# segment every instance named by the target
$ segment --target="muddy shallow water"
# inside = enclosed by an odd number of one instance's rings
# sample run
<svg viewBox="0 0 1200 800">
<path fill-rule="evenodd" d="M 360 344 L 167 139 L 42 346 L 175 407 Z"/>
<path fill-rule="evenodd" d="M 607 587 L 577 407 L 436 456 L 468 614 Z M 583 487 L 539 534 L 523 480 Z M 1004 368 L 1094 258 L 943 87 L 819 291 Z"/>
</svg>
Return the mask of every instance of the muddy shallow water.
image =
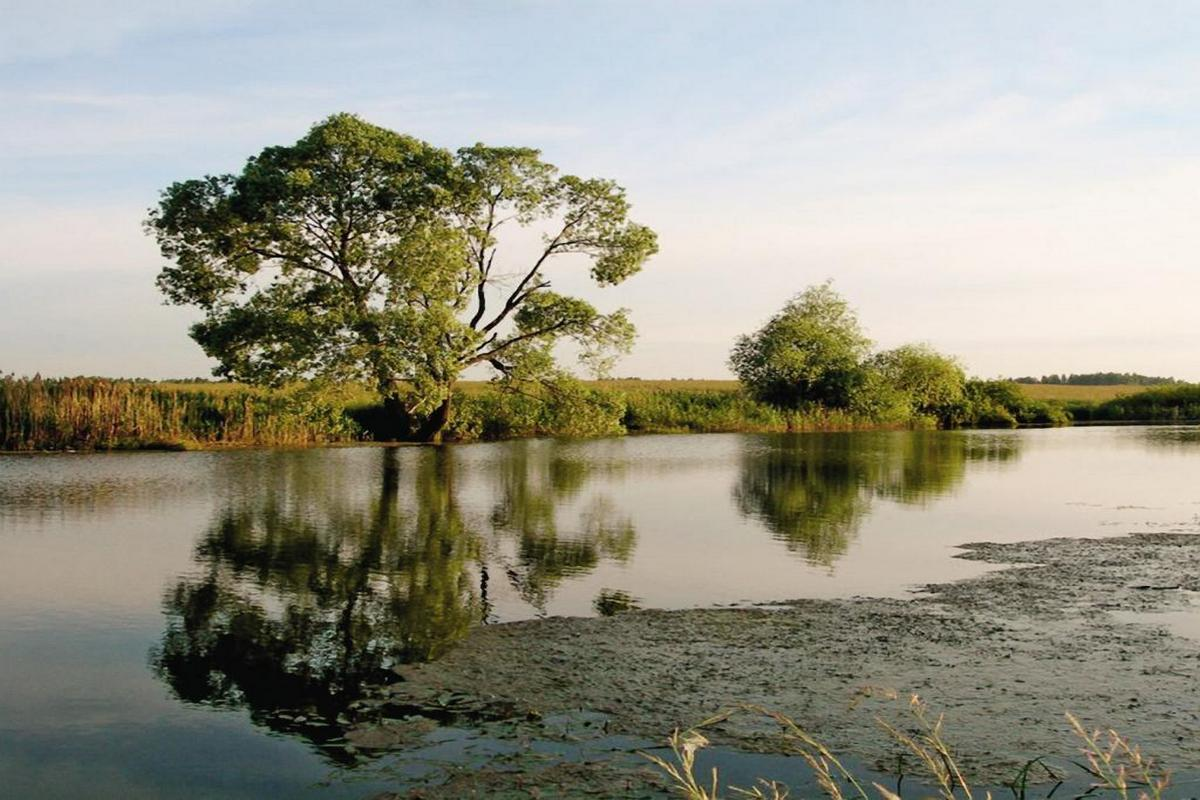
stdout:
<svg viewBox="0 0 1200 800">
<path fill-rule="evenodd" d="M 946 718 L 947 736 L 961 752 L 960 764 L 985 783 L 1001 783 L 1032 757 L 1049 756 L 1062 763 L 1078 754 L 1078 744 L 1062 714 L 1069 710 L 1084 721 L 1114 727 L 1186 777 L 1200 764 L 1200 642 L 1172 635 L 1167 626 L 1122 621 L 1114 610 L 1187 612 L 1200 585 L 1200 535 L 1161 533 L 1098 540 L 1068 539 L 967 547 L 965 558 L 1018 565 L 952 584 L 932 586 L 916 599 L 800 600 L 768 608 L 633 612 L 610 619 L 560 618 L 482 628 L 439 664 L 402 668 L 403 681 L 384 690 L 385 702 L 419 704 L 450 693 L 501 700 L 546 713 L 581 707 L 605 713 L 608 731 L 653 740 L 676 727 L 687 727 L 730 705 L 754 702 L 785 713 L 837 751 L 884 770 L 894 762 L 898 748 L 872 723 L 875 715 L 903 722 L 903 702 L 853 702 L 863 687 L 917 693 Z M 748 750 L 771 750 L 778 745 L 764 726 L 733 723 L 717 728 L 717 740 Z"/>
<path fill-rule="evenodd" d="M 871 732 L 872 713 L 902 711 L 877 700 L 847 711 L 854 691 L 867 683 L 920 692 L 947 715 L 953 737 L 982 775 L 999 774 L 1025 754 L 1072 752 L 1061 711 L 1122 728 L 1173 764 L 1195 765 L 1196 717 L 1193 535 L 1200 532 L 1200 445 L 1192 428 L 1134 428 L 773 436 L 680 436 L 573 442 L 543 441 L 448 447 L 0 457 L 0 776 L 17 797 L 359 797 L 418 788 L 427 794 L 499 793 L 529 781 L 638 796 L 653 785 L 628 776 L 639 749 L 731 702 L 760 702 L 791 714 L 852 754 L 864 771 L 889 764 L 888 744 Z M 727 724 L 718 760 L 735 776 L 778 767 L 761 725 Z M 484 785 L 463 783 L 481 767 Z"/>
</svg>

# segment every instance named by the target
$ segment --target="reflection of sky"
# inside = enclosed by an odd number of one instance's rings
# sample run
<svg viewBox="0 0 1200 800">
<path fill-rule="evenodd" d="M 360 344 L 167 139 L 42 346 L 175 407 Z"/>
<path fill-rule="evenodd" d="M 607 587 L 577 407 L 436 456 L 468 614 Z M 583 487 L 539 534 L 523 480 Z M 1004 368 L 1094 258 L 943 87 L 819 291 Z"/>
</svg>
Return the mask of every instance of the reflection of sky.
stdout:
<svg viewBox="0 0 1200 800">
<path fill-rule="evenodd" d="M 454 448 L 456 502 L 469 528 L 489 539 L 489 550 L 502 559 L 515 559 L 515 531 L 494 528 L 503 467 L 519 447 L 525 454 L 529 493 L 550 502 L 554 527 L 562 540 L 582 537 L 600 510 L 606 523 L 634 525 L 637 540 L 627 563 L 602 558 L 595 570 L 566 580 L 551 599 L 550 613 L 586 613 L 600 588 L 626 589 L 649 605 L 666 607 L 864 593 L 901 595 L 910 585 L 975 573 L 979 565 L 945 558 L 955 544 L 978 540 L 1011 541 L 1044 536 L 1096 536 L 1175 526 L 1193 527 L 1200 510 L 1200 450 L 1169 429 L 1077 428 L 1018 432 L 937 434 L 1020 441 L 1016 455 L 1004 462 L 966 461 L 964 478 L 902 504 L 864 487 L 857 534 L 831 568 L 786 554 L 758 519 L 741 516 L 732 495 L 747 440 L 739 436 L 643 437 L 575 443 L 525 442 Z M 251 502 L 268 490 L 286 495 L 291 508 L 320 522 L 322 504 L 330 500 L 362 506 L 377 497 L 379 451 L 355 448 L 315 451 L 13 457 L 0 460 L 0 603 L 6 623 L 30 628 L 51 617 L 57 626 L 82 627 L 100 619 L 126 625 L 157 625 L 159 592 L 169 578 L 189 571 L 194 541 L 223 506 Z M 546 470 L 550 457 L 592 464 L 578 483 L 555 493 Z M 408 447 L 400 452 L 400 507 L 413 506 L 412 471 L 423 450 Z M 531 613 L 494 580 L 498 612 L 507 619 Z"/>
<path fill-rule="evenodd" d="M 146 652 L 161 638 L 161 615 L 147 613 L 147 621 L 117 627 L 105 621 L 98 610 L 88 610 L 88 626 L 63 625 L 58 617 L 42 616 L 39 629 L 14 629 L 6 610 L 0 618 L 0 766 L 4 797 L 117 799 L 175 797 L 218 797 L 226 798 L 301 797 L 330 771 L 301 741 L 264 735 L 247 723 L 245 711 L 218 711 L 182 706 L 147 669 Z M 313 797 L 359 799 L 373 790 L 370 783 L 311 790 Z"/>
<path fill-rule="evenodd" d="M 166 781 L 186 778 L 198 792 L 243 790 L 246 797 L 280 792 L 294 796 L 328 769 L 300 743 L 258 732 L 246 723 L 245 712 L 184 708 L 147 666 L 147 653 L 163 636 L 162 591 L 197 568 L 193 550 L 219 513 L 275 497 L 282 506 L 320 526 L 330 502 L 363 512 L 379 499 L 381 451 L 374 447 L 323 450 L 0 458 L 0 773 L 51 788 L 37 796 L 68 796 L 97 781 L 104 791 L 87 796 L 156 796 Z M 958 477 L 898 502 L 864 484 L 853 536 L 830 563 L 813 563 L 800 547 L 789 550 L 762 518 L 742 515 L 734 494 L 755 454 L 770 453 L 778 438 L 729 435 L 640 437 L 590 442 L 518 442 L 450 448 L 456 501 L 467 527 L 483 539 L 492 565 L 489 595 L 496 618 L 513 619 L 536 614 L 498 567 L 518 565 L 520 532 L 494 514 L 518 456 L 524 461 L 523 494 L 550 503 L 550 524 L 561 541 L 581 541 L 594 533 L 597 517 L 636 531 L 626 560 L 610 552 L 548 587 L 546 614 L 588 614 L 602 589 L 627 591 L 647 607 L 673 607 L 863 594 L 903 595 L 912 585 L 973 575 L 987 566 L 951 558 L 957 543 L 1062 536 L 1105 536 L 1145 530 L 1200 530 L 1200 449 L 1189 433 L 1162 428 L 1076 428 L 1072 429 L 927 434 L 965 443 L 1004 442 L 1012 455 L 1000 461 L 965 461 Z M 417 508 L 414 478 L 429 449 L 402 448 L 397 454 L 400 510 Z M 910 434 L 874 435 L 871 452 L 895 453 Z M 822 441 L 814 435 L 790 440 L 802 450 Z M 549 464 L 565 461 L 555 493 Z"/>
</svg>

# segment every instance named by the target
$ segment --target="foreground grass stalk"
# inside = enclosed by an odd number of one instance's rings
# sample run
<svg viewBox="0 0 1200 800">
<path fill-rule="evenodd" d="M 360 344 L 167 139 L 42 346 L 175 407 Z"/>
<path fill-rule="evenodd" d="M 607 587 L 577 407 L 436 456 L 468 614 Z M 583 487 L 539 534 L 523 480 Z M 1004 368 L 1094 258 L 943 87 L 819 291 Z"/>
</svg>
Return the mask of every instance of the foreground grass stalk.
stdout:
<svg viewBox="0 0 1200 800">
<path fill-rule="evenodd" d="M 757 705 L 745 704 L 719 714 L 686 731 L 675 731 L 668 740 L 672 753 L 672 759 L 646 753 L 642 755 L 659 767 L 670 780 L 675 791 L 688 800 L 721 800 L 721 785 L 716 767 L 703 783 L 694 776 L 697 752 L 712 743 L 701 731 L 741 713 L 764 717 L 777 724 L 792 754 L 803 758 L 823 795 L 831 800 L 903 800 L 898 785 L 896 792 L 872 782 L 873 795 L 823 743 L 784 714 Z M 1169 774 L 1113 729 L 1089 731 L 1069 712 L 1066 717 L 1079 741 L 1088 764 L 1078 764 L 1095 781 L 1085 795 L 1098 791 L 1115 791 L 1122 800 L 1162 800 L 1170 781 Z M 915 756 L 927 771 L 939 800 L 992 800 L 991 792 L 974 793 L 944 734 L 944 715 L 932 715 L 926 703 L 917 695 L 910 696 L 907 709 L 917 731 L 910 734 L 879 716 L 875 722 L 895 741 Z M 788 786 L 776 781 L 761 778 L 750 788 L 728 787 L 732 796 L 762 800 L 783 800 L 791 796 Z M 1040 758 L 1027 762 L 1011 785 L 1015 796 L 1024 797 L 1030 766 L 1041 763 Z M 1061 784 L 1062 777 L 1042 763 L 1047 775 Z M 876 693 L 868 689 L 860 697 Z M 1139 790 L 1131 796 L 1131 786 Z"/>
<path fill-rule="evenodd" d="M 1130 798 L 1131 784 L 1140 787 L 1136 796 L 1137 800 L 1162 800 L 1164 793 L 1170 782 L 1170 773 L 1157 767 L 1153 760 L 1144 756 L 1138 746 L 1132 744 L 1113 729 L 1109 729 L 1103 732 L 1099 729 L 1089 730 L 1074 716 L 1068 712 L 1065 716 L 1083 745 L 1082 751 L 1088 763 L 1084 769 L 1096 779 L 1095 788 L 1115 790 L 1123 800 Z"/>
<path fill-rule="evenodd" d="M 662 770 L 670 779 L 677 790 L 690 800 L 718 800 L 719 781 L 717 769 L 712 769 L 710 786 L 701 785 L 696 778 L 694 766 L 697 751 L 709 745 L 709 740 L 696 730 L 692 729 L 686 732 L 674 731 L 668 741 L 674 757 L 674 762 L 652 754 L 642 754 Z"/>
</svg>

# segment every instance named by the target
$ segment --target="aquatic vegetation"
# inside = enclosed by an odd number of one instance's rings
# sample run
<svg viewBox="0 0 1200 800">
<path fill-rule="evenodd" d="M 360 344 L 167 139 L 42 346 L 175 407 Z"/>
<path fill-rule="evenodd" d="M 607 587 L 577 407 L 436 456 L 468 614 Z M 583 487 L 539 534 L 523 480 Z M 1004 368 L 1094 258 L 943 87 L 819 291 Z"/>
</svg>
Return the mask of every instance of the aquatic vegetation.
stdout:
<svg viewBox="0 0 1200 800">
<path fill-rule="evenodd" d="M 631 392 L 627 394 L 623 425 L 630 432 L 655 433 L 686 432 L 776 432 L 829 431 L 887 427 L 907 427 L 906 422 L 893 420 L 881 421 L 869 415 L 815 405 L 793 409 L 786 409 L 753 399 L 739 390 L 702 389 L 692 390 L 666 389 Z M 924 421 L 910 420 L 921 427 Z"/>
<path fill-rule="evenodd" d="M 741 713 L 760 716 L 776 725 L 788 753 L 799 757 L 809 766 L 815 784 L 829 800 L 902 800 L 904 773 L 899 773 L 894 790 L 872 780 L 870 792 L 859 777 L 814 735 L 786 715 L 755 704 L 744 704 L 715 715 L 686 731 L 675 730 L 668 739 L 671 759 L 650 753 L 641 754 L 664 772 L 676 793 L 689 800 L 720 800 L 721 796 L 774 800 L 784 800 L 792 795 L 788 785 L 762 777 L 751 787 L 729 787 L 730 795 L 722 795 L 719 772 L 715 767 L 702 779 L 696 775 L 697 753 L 712 743 L 703 732 Z M 1084 796 L 1100 791 L 1113 791 L 1123 800 L 1162 800 L 1171 775 L 1115 730 L 1090 730 L 1069 712 L 1064 715 L 1079 740 L 1086 765 L 1071 761 L 1087 775 Z M 920 765 L 927 786 L 939 800 L 992 800 L 991 791 L 974 789 L 946 735 L 943 714 L 934 715 L 924 701 L 915 693 L 908 698 L 908 722 L 894 722 L 877 715 L 876 724 Z M 1014 798 L 1022 800 L 1027 796 L 1031 771 L 1037 766 L 1056 787 L 1063 785 L 1065 777 L 1037 758 L 1027 762 L 1007 785 Z M 879 690 L 863 689 L 859 697 L 876 696 Z M 890 699 L 897 699 L 896 693 L 885 690 L 881 694 Z"/>
<path fill-rule="evenodd" d="M 459 440 L 502 439 L 552 435 L 574 437 L 615 435 L 625 432 L 621 422 L 626 412 L 625 398 L 620 392 L 592 389 L 575 380 L 561 380 L 550 384 L 523 387 L 519 389 L 499 389 L 493 386 L 486 390 L 456 394 L 454 400 L 457 411 L 446 432 L 448 438 Z"/>
<path fill-rule="evenodd" d="M 1027 424 L 1060 425 L 1078 421 L 1145 421 L 1176 422 L 1200 419 L 1200 387 L 1186 384 L 1147 389 L 1100 402 L 1032 397 L 1029 387 L 1005 381 L 967 380 L 958 402 L 918 408 L 881 401 L 843 409 L 813 404 L 787 409 L 754 399 L 730 381 L 564 381 L 514 390 L 489 382 L 464 383 L 454 397 L 456 414 L 444 433 L 448 440 L 469 441 L 540 437 L 595 437 L 629 433 L 792 432 L 907 429 L 946 427 L 1014 427 Z M 272 392 L 227 382 L 155 382 L 96 378 L 45 379 L 0 377 L 0 450 L 129 449 L 179 449 L 230 445 L 289 446 L 358 441 L 395 441 L 415 438 L 422 420 L 397 414 L 374 392 L 358 384 L 331 386 L 305 383 Z"/>
<path fill-rule="evenodd" d="M 241 388 L 232 391 L 180 390 L 146 382 L 92 378 L 17 378 L 0 376 L 0 450 L 164 448 L 229 444 L 300 445 L 346 441 L 358 438 L 358 426 L 342 413 L 338 403 L 309 386 L 290 391 L 262 392 Z"/>
<path fill-rule="evenodd" d="M 205 447 L 231 445 L 306 445 L 367 440 L 388 441 L 414 438 L 421 419 L 398 419 L 374 393 L 355 384 L 332 387 L 311 384 L 271 392 L 229 383 L 164 383 L 96 378 L 45 379 L 0 377 L 0 450 L 132 449 Z M 547 436 L 584 437 L 620 435 L 624 433 L 849 430 L 881 426 L 874 418 L 819 407 L 784 411 L 753 400 L 736 390 L 688 389 L 626 391 L 578 381 L 560 381 L 552 385 L 507 392 L 490 383 L 470 385 L 455 396 L 456 415 L 444 434 L 451 441 L 493 440 Z"/>
</svg>

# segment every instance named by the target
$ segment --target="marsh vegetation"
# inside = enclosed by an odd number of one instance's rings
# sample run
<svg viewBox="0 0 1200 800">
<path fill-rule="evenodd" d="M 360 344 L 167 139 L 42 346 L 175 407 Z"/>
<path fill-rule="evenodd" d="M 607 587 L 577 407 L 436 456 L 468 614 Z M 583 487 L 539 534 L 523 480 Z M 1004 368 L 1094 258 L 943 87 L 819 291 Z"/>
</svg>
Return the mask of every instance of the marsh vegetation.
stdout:
<svg viewBox="0 0 1200 800">
<path fill-rule="evenodd" d="M 789 432 L 952 427 L 1012 427 L 1023 424 L 1068 424 L 1072 422 L 1176 422 L 1200 419 L 1200 389 L 1189 384 L 1159 388 L 1020 385 L 1001 381 L 964 380 L 960 402 L 942 408 L 942 418 L 919 413 L 882 416 L 820 405 L 786 408 L 752 398 L 734 381 L 689 381 L 616 380 L 560 383 L 554 391 L 509 392 L 488 382 L 465 382 L 457 388 L 455 419 L 444 429 L 447 440 L 470 441 L 550 436 L 583 437 L 646 433 Z M 370 388 L 354 385 L 326 387 L 315 385 L 268 390 L 227 382 L 153 382 L 91 378 L 29 379 L 0 377 L 0 450 L 179 449 L 231 446 L 295 446 L 404 439 L 415 434 L 419 420 L 397 425 L 397 418 Z"/>
</svg>

